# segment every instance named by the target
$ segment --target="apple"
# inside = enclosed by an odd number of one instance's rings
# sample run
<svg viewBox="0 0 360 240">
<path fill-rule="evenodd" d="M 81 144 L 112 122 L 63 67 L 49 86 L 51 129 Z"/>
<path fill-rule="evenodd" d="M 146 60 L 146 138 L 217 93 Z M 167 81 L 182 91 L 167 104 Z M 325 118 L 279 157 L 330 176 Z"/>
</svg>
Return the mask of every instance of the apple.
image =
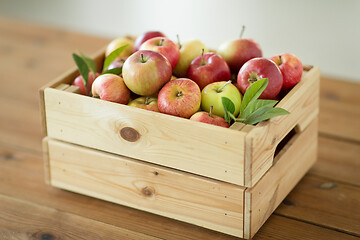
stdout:
<svg viewBox="0 0 360 240">
<path fill-rule="evenodd" d="M 230 99 L 235 105 L 235 109 L 234 116 L 238 115 L 240 111 L 241 99 L 241 95 L 239 91 L 231 82 L 231 80 L 227 81 L 215 82 L 208 85 L 202 90 L 201 97 L 202 97 L 201 104 L 201 109 L 205 111 L 209 112 L 212 105 L 213 109 L 212 113 L 221 117 L 224 117 L 224 111 L 222 103 L 222 97 L 226 97 Z"/>
<path fill-rule="evenodd" d="M 133 52 L 134 41 L 132 39 L 125 37 L 121 37 L 113 40 L 108 44 L 106 48 L 105 55 L 107 56 L 112 52 L 122 46 L 127 45 L 127 47 L 119 54 L 118 58 L 124 58 L 130 56 Z"/>
<path fill-rule="evenodd" d="M 260 46 L 255 40 L 251 39 L 242 38 L 244 30 L 243 26 L 240 36 L 240 38 L 232 40 L 227 41 L 221 44 L 218 49 L 217 53 L 223 57 L 228 64 L 233 73 L 238 73 L 239 69 L 250 59 L 258 57 L 262 57 L 262 51 Z"/>
<path fill-rule="evenodd" d="M 227 128 L 229 128 L 229 124 L 226 122 L 224 118 L 218 116 L 213 114 L 212 111 L 213 106 L 210 106 L 210 111 L 209 113 L 204 111 L 197 112 L 190 117 L 190 120 L 206 123 L 210 124 Z"/>
<path fill-rule="evenodd" d="M 222 81 L 226 81 L 230 79 L 231 75 L 230 69 L 228 65 L 222 57 L 214 53 L 203 53 L 194 59 L 191 63 L 188 69 L 187 76 L 194 81 L 199 85 L 200 89 L 203 89 L 207 85 L 214 82 Z"/>
<path fill-rule="evenodd" d="M 157 98 L 151 97 L 139 97 L 129 102 L 128 105 L 131 106 L 139 108 L 156 112 L 160 112 L 158 108 L 158 103 Z"/>
<path fill-rule="evenodd" d="M 125 61 L 126 61 L 127 57 L 123 58 L 117 58 L 108 66 L 107 70 L 108 70 L 116 68 L 122 68 Z"/>
<path fill-rule="evenodd" d="M 143 43 L 149 39 L 156 37 L 166 37 L 166 35 L 161 32 L 157 31 L 150 31 L 143 33 L 143 34 L 136 38 L 134 45 L 134 49 L 133 50 L 134 52 L 138 51 L 140 47 L 142 44 Z"/>
<path fill-rule="evenodd" d="M 180 53 L 178 45 L 169 39 L 164 37 L 156 37 L 150 39 L 146 41 L 141 45 L 139 50 L 152 50 L 160 53 L 164 55 L 169 61 L 172 67 L 172 69 L 174 69 L 178 62 L 180 57 Z"/>
<path fill-rule="evenodd" d="M 97 97 L 103 100 L 119 103 L 123 104 L 127 104 L 129 100 L 130 96 L 130 92 L 128 88 L 126 86 L 123 80 L 120 76 L 113 74 L 103 74 L 96 78 L 92 86 L 92 93 L 93 97 Z"/>
<path fill-rule="evenodd" d="M 82 76 L 80 75 L 77 77 L 75 79 L 72 84 L 78 86 L 80 89 L 80 94 L 89 96 L 91 92 L 92 85 L 95 79 L 96 78 L 101 74 L 97 73 L 96 74 L 95 76 L 93 72 L 89 72 L 86 89 L 84 85 Z"/>
<path fill-rule="evenodd" d="M 172 68 L 170 62 L 161 54 L 157 52 L 149 50 L 139 50 L 127 58 L 123 66 L 122 73 L 123 78 L 126 85 L 131 91 L 139 95 L 144 96 L 149 96 L 156 93 L 165 83 L 169 81 L 172 75 Z"/>
<path fill-rule="evenodd" d="M 178 77 L 182 78 L 187 77 L 187 74 L 188 68 L 192 61 L 198 56 L 202 53 L 202 49 L 204 49 L 204 53 L 209 51 L 208 50 L 207 48 L 201 41 L 197 40 L 191 40 L 179 45 L 180 47 L 180 57 L 178 62 L 176 66 L 173 70 L 173 74 Z"/>
<path fill-rule="evenodd" d="M 298 83 L 301 79 L 302 73 L 303 73 L 303 69 L 302 62 L 294 55 L 290 53 L 282 53 L 284 54 L 277 55 L 270 58 L 273 61 L 277 64 L 281 72 L 283 77 L 283 81 L 282 90 L 287 90 L 289 89 Z"/>
<path fill-rule="evenodd" d="M 279 93 L 282 87 L 283 81 L 282 73 L 277 65 L 271 60 L 264 58 L 254 58 L 245 63 L 241 68 L 238 74 L 237 81 L 239 87 L 242 93 L 244 94 L 248 87 L 253 83 L 259 80 L 264 78 L 268 78 L 268 85 L 259 98 L 264 99 L 275 99 Z"/>
<path fill-rule="evenodd" d="M 199 110 L 201 102 L 201 92 L 199 86 L 195 82 L 190 79 L 186 78 L 180 78 L 170 81 L 164 85 L 160 91 L 158 97 L 158 106 L 159 110 L 163 113 L 180 117 L 187 118 L 191 117 L 193 114 Z"/>
</svg>

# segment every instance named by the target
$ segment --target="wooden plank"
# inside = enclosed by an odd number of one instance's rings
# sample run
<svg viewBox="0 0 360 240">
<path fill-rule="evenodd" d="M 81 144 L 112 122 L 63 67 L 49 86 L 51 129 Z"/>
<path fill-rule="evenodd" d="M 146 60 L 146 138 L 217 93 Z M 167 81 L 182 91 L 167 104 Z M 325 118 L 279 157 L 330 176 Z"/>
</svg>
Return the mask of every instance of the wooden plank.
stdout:
<svg viewBox="0 0 360 240">
<path fill-rule="evenodd" d="M 77 48 L 87 55 L 92 55 L 110 41 L 106 39 L 62 30 L 54 29 L 8 19 L 0 18 L 0 30 L 1 34 L 0 41 L 0 69 L 1 75 L 0 82 L 2 86 L 0 90 L 0 142 L 2 142 L 24 147 L 40 152 L 42 135 L 41 130 L 41 120 L 39 108 L 39 96 L 37 93 L 39 88 L 63 73 L 74 65 L 71 55 Z"/>
<path fill-rule="evenodd" d="M 314 163 L 316 161 L 317 149 L 317 119 L 315 119 L 304 132 L 298 134 L 293 137 L 278 155 L 277 157 L 280 158 L 272 168 L 263 177 L 254 187 L 246 189 L 245 194 L 245 205 L 250 206 L 244 210 L 245 219 L 244 232 L 244 238 L 249 238 L 253 236 L 296 184 L 301 179 Z"/>
<path fill-rule="evenodd" d="M 11 197 L 5 196 L 0 194 L 0 238 L 3 239 L 97 239 L 95 238 L 107 239 L 160 239 L 158 238 L 121 228 L 68 213 L 63 212 L 58 210 L 38 205 Z"/>
<path fill-rule="evenodd" d="M 275 215 L 272 215 L 259 231 L 254 237 L 253 240 L 282 240 L 286 239 L 297 240 L 317 240 L 321 239 L 332 240 L 358 240 L 358 237 L 353 236 L 340 232 L 314 225 Z"/>
<path fill-rule="evenodd" d="M 321 88 L 319 129 L 321 134 L 330 135 L 336 137 L 344 138 L 360 142 L 360 91 L 360 84 L 351 82 L 342 81 L 326 77 L 321 77 Z"/>
<path fill-rule="evenodd" d="M 360 187 L 349 185 L 314 176 L 306 176 L 286 198 L 286 199 L 276 211 L 276 213 L 308 222 L 356 235 L 360 237 Z"/>
<path fill-rule="evenodd" d="M 245 171 L 245 175 L 248 174 L 245 178 L 245 186 L 250 187 L 256 184 L 268 169 L 272 166 L 274 153 L 277 146 L 286 135 L 295 127 L 299 131 L 303 131 L 313 119 L 315 119 L 318 114 L 319 104 L 319 79 L 320 73 L 319 68 L 314 67 L 308 72 L 305 71 L 301 81 L 276 105 L 289 111 L 291 115 L 277 117 L 258 124 L 249 133 L 246 137 L 247 144 L 245 143 L 250 149 L 250 154 L 246 160 L 250 162 Z"/>
<path fill-rule="evenodd" d="M 201 175 L 240 185 L 243 185 L 243 180 L 244 133 L 225 128 L 149 111 L 76 94 L 72 94 L 54 89 L 48 88 L 45 91 L 48 136 L 56 139 L 118 154 Z M 137 136 L 134 141 L 122 137 L 122 131 L 127 129 Z"/>
<path fill-rule="evenodd" d="M 323 137 L 319 137 L 319 146 L 318 159 L 316 163 L 309 172 L 310 175 L 314 175 L 322 177 L 333 181 L 345 183 L 360 186 L 360 144 L 328 138 Z"/>
<path fill-rule="evenodd" d="M 41 205 L 78 215 L 80 216 L 148 235 L 155 236 L 164 239 L 182 239 L 186 240 L 211 239 L 220 239 L 228 240 L 236 238 L 221 233 L 190 224 L 153 214 L 89 197 L 49 186 L 44 183 L 43 159 L 41 155 L 22 151 L 21 149 L 12 148 L 0 144 L 0 193 L 14 198 L 21 199 Z M 31 223 L 31 218 L 27 220 Z"/>
<path fill-rule="evenodd" d="M 196 225 L 215 230 L 239 237 L 243 237 L 243 196 L 244 188 L 178 171 L 119 156 L 49 139 L 48 143 L 51 174 L 51 184 L 57 187 L 95 197 L 120 204 L 191 223 Z"/>
<path fill-rule="evenodd" d="M 48 141 L 45 137 L 42 142 L 43 150 L 43 159 L 44 179 L 46 184 L 50 184 L 51 177 L 50 166 L 50 162 L 48 148 Z"/>
</svg>

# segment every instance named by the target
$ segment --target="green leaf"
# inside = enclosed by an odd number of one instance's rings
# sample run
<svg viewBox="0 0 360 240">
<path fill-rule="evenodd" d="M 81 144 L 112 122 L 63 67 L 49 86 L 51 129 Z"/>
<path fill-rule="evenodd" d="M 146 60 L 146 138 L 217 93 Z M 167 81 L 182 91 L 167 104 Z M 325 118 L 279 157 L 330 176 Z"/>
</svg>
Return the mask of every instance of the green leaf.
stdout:
<svg viewBox="0 0 360 240">
<path fill-rule="evenodd" d="M 228 98 L 227 97 L 223 97 L 221 98 L 224 111 L 224 117 L 225 121 L 229 123 L 230 125 L 231 120 L 228 113 L 229 113 L 233 114 L 235 111 L 235 106 L 233 102 Z"/>
<path fill-rule="evenodd" d="M 270 106 L 272 107 L 279 101 L 275 100 L 259 99 L 255 99 L 257 100 L 250 101 L 243 111 L 241 118 L 243 118 L 245 119 L 254 112 L 258 109 L 264 106 Z"/>
<path fill-rule="evenodd" d="M 124 46 L 118 48 L 113 51 L 105 58 L 102 72 L 104 72 L 108 67 L 121 53 L 128 45 L 124 45 Z"/>
<path fill-rule="evenodd" d="M 89 69 L 85 61 L 78 55 L 74 53 L 72 55 L 75 62 L 83 79 L 83 81 L 85 88 L 86 89 L 88 78 L 89 73 Z"/>
<path fill-rule="evenodd" d="M 101 75 L 105 74 L 109 74 L 109 73 L 117 75 L 120 75 L 122 72 L 122 67 L 120 67 L 116 68 L 110 69 L 102 73 Z"/>
<path fill-rule="evenodd" d="M 95 76 L 96 74 L 96 65 L 94 61 L 90 58 L 85 55 L 81 52 L 80 51 L 80 55 L 86 63 L 88 67 L 93 73 Z"/>
<path fill-rule="evenodd" d="M 288 114 L 290 113 L 286 110 L 281 108 L 274 108 L 271 106 L 264 106 L 260 108 L 248 117 L 244 123 L 249 124 L 255 124 L 262 121 L 279 116 Z"/>
<path fill-rule="evenodd" d="M 241 117 L 244 110 L 250 102 L 256 100 L 261 94 L 264 91 L 268 84 L 268 79 L 266 78 L 259 80 L 252 84 L 246 91 L 244 95 L 240 109 L 240 115 Z"/>
</svg>

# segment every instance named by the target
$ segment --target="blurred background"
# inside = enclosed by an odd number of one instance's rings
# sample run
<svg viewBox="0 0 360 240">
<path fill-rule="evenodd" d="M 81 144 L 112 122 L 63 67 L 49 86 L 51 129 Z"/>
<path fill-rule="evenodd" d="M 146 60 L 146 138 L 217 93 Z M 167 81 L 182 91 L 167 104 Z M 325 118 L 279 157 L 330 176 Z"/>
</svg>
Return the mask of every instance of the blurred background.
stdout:
<svg viewBox="0 0 360 240">
<path fill-rule="evenodd" d="M 289 52 L 298 56 L 304 64 L 316 65 L 320 67 L 323 75 L 346 80 L 360 82 L 359 71 L 360 65 L 360 0 L 306 0 L 300 1 L 270 0 L 256 0 L 252 1 L 238 0 L 183 0 L 179 1 L 167 0 L 104 0 L 100 1 L 90 0 L 22 0 L 0 0 L 0 15 L 3 16 L 58 28 L 104 37 L 110 39 L 127 34 L 138 35 L 150 30 L 160 30 L 175 41 L 177 33 L 182 41 L 193 39 L 199 39 L 212 49 L 216 49 L 222 42 L 239 37 L 242 25 L 247 26 L 243 37 L 255 39 L 262 46 L 264 57 L 268 57 L 284 52 Z"/>
</svg>

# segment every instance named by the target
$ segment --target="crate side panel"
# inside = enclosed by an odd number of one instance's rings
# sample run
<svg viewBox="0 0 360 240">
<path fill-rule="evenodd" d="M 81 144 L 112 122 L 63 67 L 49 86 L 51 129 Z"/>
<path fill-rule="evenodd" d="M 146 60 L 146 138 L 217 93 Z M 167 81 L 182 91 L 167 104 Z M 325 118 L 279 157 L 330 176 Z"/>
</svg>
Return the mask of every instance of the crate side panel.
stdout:
<svg viewBox="0 0 360 240">
<path fill-rule="evenodd" d="M 248 229 L 244 229 L 244 238 L 254 237 L 253 236 L 282 201 L 315 162 L 317 158 L 318 131 L 318 121 L 316 117 L 311 123 L 303 132 L 299 133 L 292 138 L 278 155 L 279 159 L 276 163 L 263 177 L 255 186 L 246 190 L 245 195 L 245 199 L 250 199 L 250 209 L 244 213 L 245 219 L 249 219 L 246 217 L 251 214 L 251 223 L 246 225 Z"/>
<path fill-rule="evenodd" d="M 248 166 L 245 170 L 245 174 L 249 174 L 244 178 L 249 180 L 245 182 L 245 186 L 249 187 L 254 186 L 272 165 L 275 150 L 277 146 L 286 135 L 295 127 L 296 127 L 298 131 L 302 131 L 309 125 L 312 120 L 316 118 L 319 112 L 319 82 L 320 72 L 318 68 L 314 68 L 309 72 L 305 72 L 301 82 L 291 90 L 283 100 L 279 102 L 278 107 L 284 108 L 291 113 L 288 115 L 277 117 L 264 122 L 259 123 L 249 134 L 246 139 L 252 139 L 251 144 L 251 156 L 245 161 L 250 161 L 250 164 L 245 164 Z"/>
<path fill-rule="evenodd" d="M 239 186 L 213 180 L 135 160 L 54 140 L 49 140 L 49 149 L 51 165 L 51 184 L 57 187 L 109 201 L 183 221 L 232 235 L 242 237 L 243 215 L 243 198 L 244 188 Z"/>
<path fill-rule="evenodd" d="M 244 132 L 233 130 L 158 113 L 92 98 L 53 89 L 46 89 L 45 92 L 47 125 L 48 135 L 53 138 L 89 147 L 146 161 L 173 168 L 240 185 L 244 184 Z M 130 139 L 122 135 L 124 129 L 130 129 Z"/>
</svg>

